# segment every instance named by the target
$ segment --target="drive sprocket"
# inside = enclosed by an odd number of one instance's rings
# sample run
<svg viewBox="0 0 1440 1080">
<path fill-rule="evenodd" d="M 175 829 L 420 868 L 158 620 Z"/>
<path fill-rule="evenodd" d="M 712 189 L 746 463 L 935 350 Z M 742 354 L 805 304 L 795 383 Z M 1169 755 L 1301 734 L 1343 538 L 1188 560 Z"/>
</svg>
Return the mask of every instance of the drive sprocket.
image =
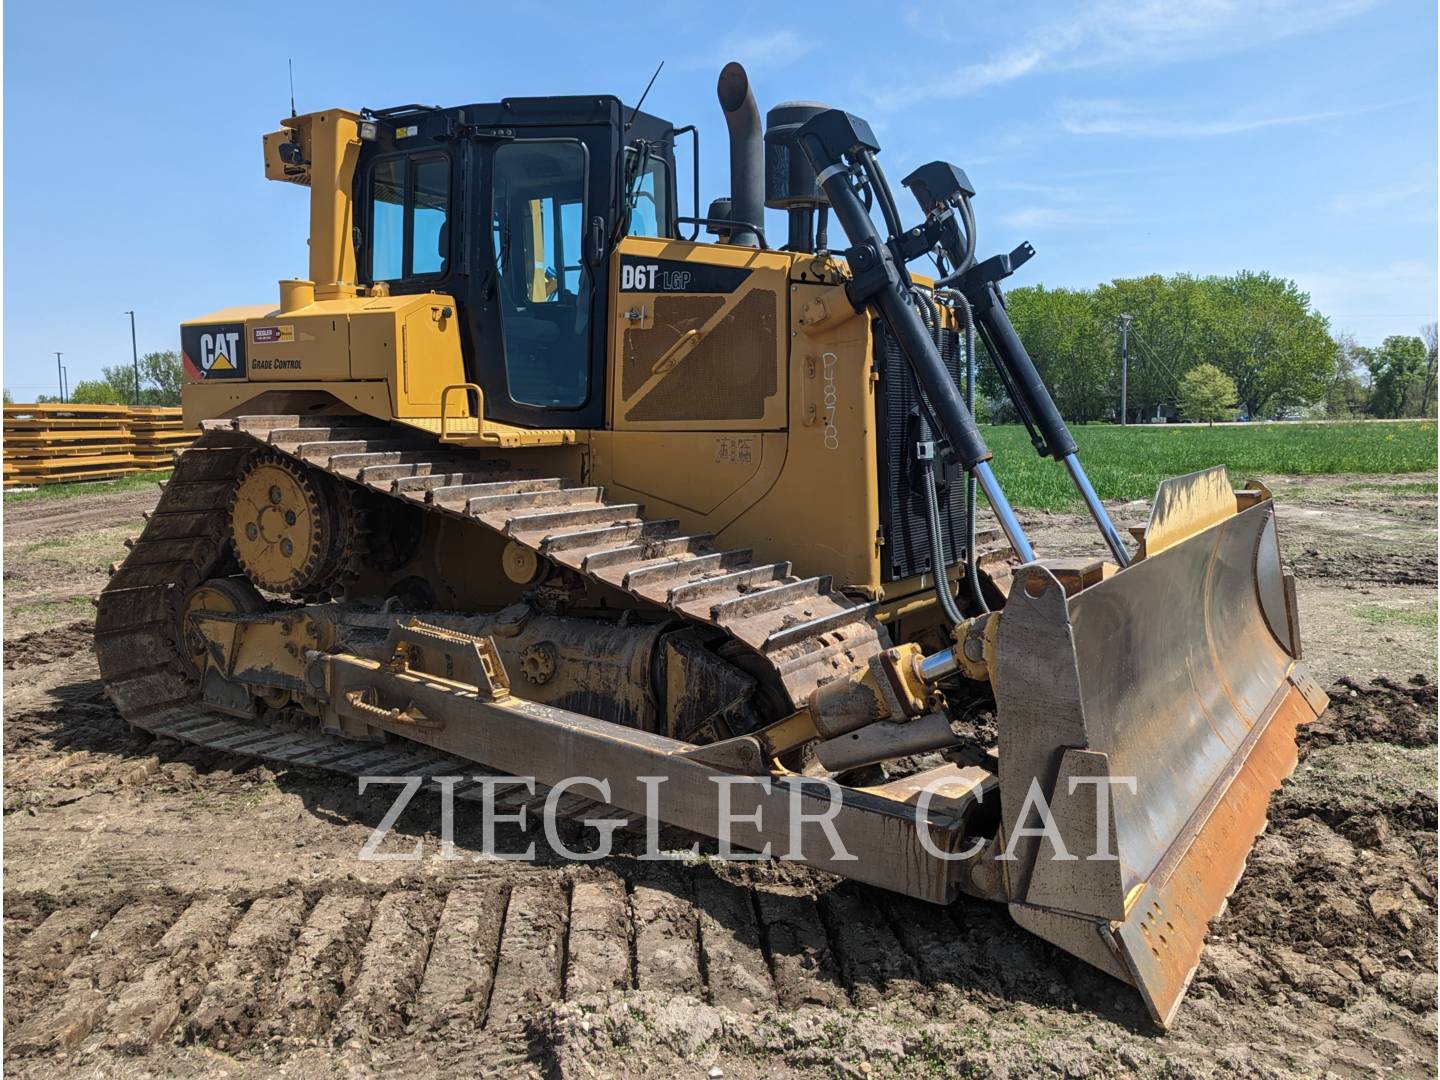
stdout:
<svg viewBox="0 0 1440 1080">
<path fill-rule="evenodd" d="M 343 596 L 346 585 L 356 572 L 357 517 L 353 494 L 331 478 L 282 455 L 262 452 L 253 456 L 243 468 L 230 500 L 230 533 L 236 559 L 251 581 L 263 590 L 313 599 Z"/>
</svg>

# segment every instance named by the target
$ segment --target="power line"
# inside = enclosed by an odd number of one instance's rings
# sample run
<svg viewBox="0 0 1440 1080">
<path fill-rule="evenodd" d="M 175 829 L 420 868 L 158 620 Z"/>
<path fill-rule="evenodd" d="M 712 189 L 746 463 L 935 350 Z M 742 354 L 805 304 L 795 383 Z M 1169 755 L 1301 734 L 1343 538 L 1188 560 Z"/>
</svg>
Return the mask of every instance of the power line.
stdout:
<svg viewBox="0 0 1440 1080">
<path fill-rule="evenodd" d="M 1162 368 L 1167 375 L 1178 390 L 1180 386 L 1180 382 L 1168 365 L 1158 356 L 1148 342 L 1144 341 L 1136 331 L 1135 333 L 1136 339 L 1146 350 L 1149 354 L 1151 359 Z"/>
</svg>

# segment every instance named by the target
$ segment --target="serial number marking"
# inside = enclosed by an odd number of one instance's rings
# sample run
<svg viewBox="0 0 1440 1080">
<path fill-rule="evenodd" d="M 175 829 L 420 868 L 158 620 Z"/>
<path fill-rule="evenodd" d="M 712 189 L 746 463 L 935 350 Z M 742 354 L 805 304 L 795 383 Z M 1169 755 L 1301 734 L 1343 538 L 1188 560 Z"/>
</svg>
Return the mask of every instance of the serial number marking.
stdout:
<svg viewBox="0 0 1440 1080">
<path fill-rule="evenodd" d="M 754 451 L 754 438 L 717 438 L 716 443 L 715 461 L 739 464 L 752 464 Z"/>
<path fill-rule="evenodd" d="M 825 352 L 822 356 L 824 417 L 823 438 L 824 446 L 829 450 L 838 450 L 840 445 L 838 430 L 835 422 L 838 405 L 838 390 L 835 380 L 835 369 L 839 358 L 832 352 Z"/>
</svg>

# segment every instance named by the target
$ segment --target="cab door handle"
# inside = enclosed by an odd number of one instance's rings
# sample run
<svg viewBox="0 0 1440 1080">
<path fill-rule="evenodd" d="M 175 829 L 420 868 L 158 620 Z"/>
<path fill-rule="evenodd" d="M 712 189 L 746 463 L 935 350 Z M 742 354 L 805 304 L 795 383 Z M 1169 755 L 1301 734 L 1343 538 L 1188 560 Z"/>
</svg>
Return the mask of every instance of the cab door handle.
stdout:
<svg viewBox="0 0 1440 1080">
<path fill-rule="evenodd" d="M 586 250 L 586 259 L 592 268 L 597 267 L 604 261 L 606 253 L 604 218 L 596 216 L 591 218 L 588 231 Z"/>
</svg>

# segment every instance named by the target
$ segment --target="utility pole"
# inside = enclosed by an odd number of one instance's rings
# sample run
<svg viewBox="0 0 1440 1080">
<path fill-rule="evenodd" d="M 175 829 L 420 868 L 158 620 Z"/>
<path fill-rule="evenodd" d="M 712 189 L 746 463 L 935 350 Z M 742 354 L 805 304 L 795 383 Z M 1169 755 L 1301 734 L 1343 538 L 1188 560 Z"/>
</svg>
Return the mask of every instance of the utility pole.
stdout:
<svg viewBox="0 0 1440 1080">
<path fill-rule="evenodd" d="M 1119 315 L 1122 336 L 1121 351 L 1122 372 L 1121 377 L 1120 421 L 1122 426 L 1128 424 L 1128 338 L 1130 326 L 1133 316 L 1129 314 Z"/>
<path fill-rule="evenodd" d="M 140 379 L 138 367 L 138 351 L 136 346 L 135 311 L 128 311 L 132 340 L 132 359 L 134 370 L 134 399 L 133 404 L 137 406 L 140 404 Z"/>
<path fill-rule="evenodd" d="M 57 364 L 57 379 L 59 384 L 60 402 L 65 404 L 66 398 L 64 380 L 64 373 L 61 361 L 62 352 L 55 352 Z"/>
</svg>

